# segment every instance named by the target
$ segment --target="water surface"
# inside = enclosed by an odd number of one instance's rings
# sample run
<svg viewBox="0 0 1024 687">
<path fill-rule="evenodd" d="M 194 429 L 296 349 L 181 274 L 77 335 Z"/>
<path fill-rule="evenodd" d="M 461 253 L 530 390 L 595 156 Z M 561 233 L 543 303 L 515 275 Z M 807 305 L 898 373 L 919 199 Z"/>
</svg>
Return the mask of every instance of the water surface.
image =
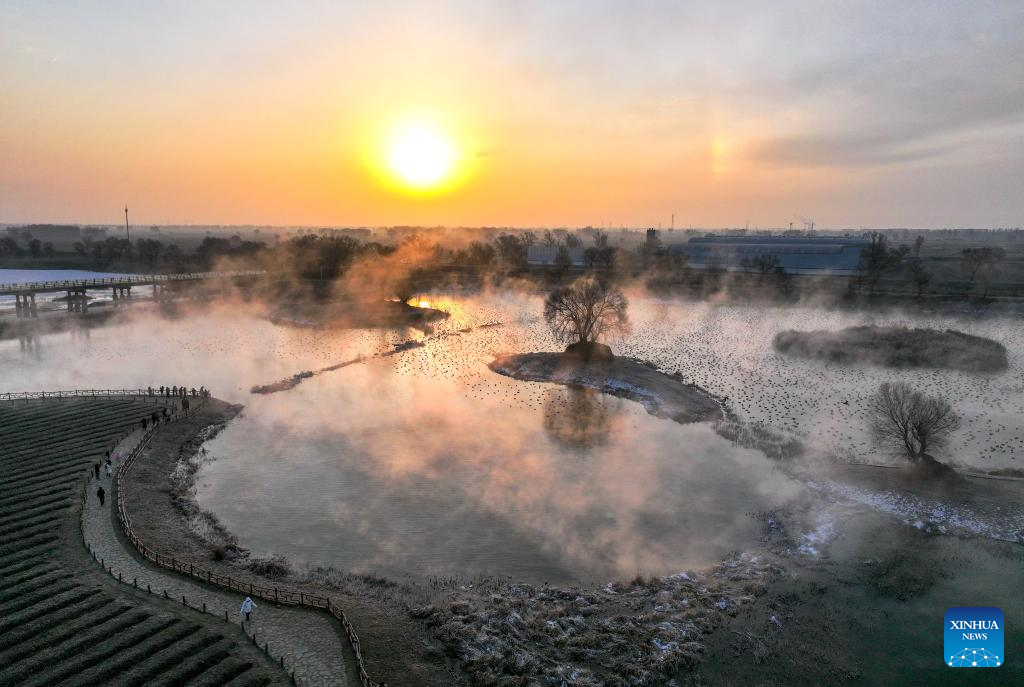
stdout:
<svg viewBox="0 0 1024 687">
<path fill-rule="evenodd" d="M 733 447 L 704 425 L 683 426 L 651 417 L 633 402 L 501 377 L 485 367 L 495 354 L 557 348 L 541 322 L 539 298 L 512 294 L 469 297 L 438 294 L 432 301 L 453 315 L 428 333 L 412 329 L 307 330 L 275 326 L 266 321 L 259 306 L 201 304 L 176 319 L 120 313 L 110 326 L 41 337 L 29 351 L 12 341 L 0 342 L 3 391 L 172 385 L 207 386 L 219 397 L 246 405 L 245 413 L 207 447 L 214 459 L 199 474 L 198 498 L 256 552 L 283 553 L 297 560 L 396 575 L 493 573 L 535 580 L 598 579 L 669 572 L 715 560 L 728 550 L 744 548 L 758 536 L 748 513 L 799 499 L 801 489 L 758 453 Z M 742 418 L 764 422 L 853 459 L 879 462 L 890 458 L 868 439 L 861 407 L 880 382 L 901 380 L 951 400 L 965 422 L 941 457 L 975 469 L 1019 467 L 1024 448 L 1024 332 L 1016 318 L 878 317 L 806 308 L 767 308 L 631 300 L 632 333 L 611 343 L 618 352 L 641 357 L 725 397 Z M 938 370 L 897 371 L 783 358 L 771 350 L 771 337 L 782 328 L 833 329 L 871 322 L 888 325 L 902 320 L 915 326 L 948 327 L 1000 340 L 1009 347 L 1010 371 L 994 377 Z M 289 391 L 267 396 L 249 394 L 250 387 L 354 358 L 385 353 L 409 339 L 426 345 L 314 377 Z"/>
</svg>

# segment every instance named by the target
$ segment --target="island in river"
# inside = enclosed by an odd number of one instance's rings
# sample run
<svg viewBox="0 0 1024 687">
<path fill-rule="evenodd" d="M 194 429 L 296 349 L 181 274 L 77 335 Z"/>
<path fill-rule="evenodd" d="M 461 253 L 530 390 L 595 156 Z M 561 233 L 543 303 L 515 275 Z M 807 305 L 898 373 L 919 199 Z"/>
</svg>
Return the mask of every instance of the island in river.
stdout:
<svg viewBox="0 0 1024 687">
<path fill-rule="evenodd" d="M 433 308 L 413 306 L 403 301 L 393 300 L 373 300 L 347 299 L 323 302 L 285 303 L 271 312 L 268 319 L 275 324 L 316 328 L 374 328 L 409 327 L 426 328 L 433 322 L 447 318 L 450 314 Z"/>
<path fill-rule="evenodd" d="M 629 357 L 616 357 L 587 360 L 571 353 L 542 352 L 500 356 L 488 365 L 492 371 L 520 380 L 548 382 L 593 389 L 639 402 L 653 415 L 683 423 L 721 420 L 725 418 L 722 402 L 701 387 L 685 382 L 680 375 L 669 375 L 659 371 L 653 365 Z"/>
</svg>

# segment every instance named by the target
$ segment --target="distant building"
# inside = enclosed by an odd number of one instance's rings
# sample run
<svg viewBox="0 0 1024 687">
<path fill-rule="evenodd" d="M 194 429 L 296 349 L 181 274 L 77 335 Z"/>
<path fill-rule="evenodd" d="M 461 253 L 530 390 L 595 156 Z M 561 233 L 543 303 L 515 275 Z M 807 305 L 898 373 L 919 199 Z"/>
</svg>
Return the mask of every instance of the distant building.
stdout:
<svg viewBox="0 0 1024 687">
<path fill-rule="evenodd" d="M 547 265 L 554 266 L 559 248 L 557 245 L 552 246 L 540 244 L 534 244 L 527 247 L 527 264 L 531 266 L 540 266 Z M 581 267 L 588 266 L 584 256 L 584 248 L 580 247 L 564 248 L 568 253 L 572 266 L 577 267 Z"/>
<path fill-rule="evenodd" d="M 653 254 L 660 248 L 661 244 L 659 236 L 659 231 L 652 228 L 647 229 L 644 247 L 644 252 L 647 254 Z"/>
<path fill-rule="evenodd" d="M 818 237 L 780 237 L 749 235 L 733 236 L 707 236 L 690 238 L 686 244 L 673 244 L 667 249 L 672 253 L 687 253 L 688 264 L 695 269 L 719 268 L 734 272 L 757 271 L 752 263 L 762 256 L 778 259 L 777 265 L 790 274 L 848 275 L 856 270 L 862 249 L 870 244 L 870 239 L 826 236 Z"/>
</svg>

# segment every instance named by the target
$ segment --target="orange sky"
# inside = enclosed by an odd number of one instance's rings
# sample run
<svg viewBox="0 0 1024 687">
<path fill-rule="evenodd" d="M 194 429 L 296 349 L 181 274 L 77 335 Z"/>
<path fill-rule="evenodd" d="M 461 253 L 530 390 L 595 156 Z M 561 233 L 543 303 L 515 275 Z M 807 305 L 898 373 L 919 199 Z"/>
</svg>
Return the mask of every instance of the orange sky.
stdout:
<svg viewBox="0 0 1024 687">
<path fill-rule="evenodd" d="M 726 10 L 655 3 L 631 9 L 616 3 L 378 3 L 371 8 L 334 4 L 187 3 L 77 4 L 72 7 L 12 2 L 0 7 L 0 221 L 117 222 L 124 201 L 139 224 L 224 223 L 343 225 L 419 224 L 553 226 L 665 224 L 675 212 L 677 226 L 783 226 L 809 217 L 822 226 L 1018 226 L 1024 203 L 1014 182 L 1023 170 L 1024 58 L 1019 48 L 1020 6 L 981 3 L 944 14 L 911 5 L 896 11 L 883 4 L 826 10 L 814 2 L 768 12 L 755 3 Z M 412 112 L 427 112 L 450 132 L 464 159 L 460 183 L 438 195 L 410 194 L 383 183 L 367 163 L 387 124 Z"/>
</svg>

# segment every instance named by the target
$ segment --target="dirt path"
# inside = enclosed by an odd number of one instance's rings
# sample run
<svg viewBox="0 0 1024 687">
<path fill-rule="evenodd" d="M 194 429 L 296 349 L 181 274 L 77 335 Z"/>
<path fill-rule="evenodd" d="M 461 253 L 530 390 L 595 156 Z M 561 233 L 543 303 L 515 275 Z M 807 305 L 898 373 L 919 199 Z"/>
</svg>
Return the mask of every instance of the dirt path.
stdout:
<svg viewBox="0 0 1024 687">
<path fill-rule="evenodd" d="M 250 621 L 243 625 L 248 636 L 255 634 L 258 645 L 268 644 L 270 653 L 276 657 L 283 657 L 286 669 L 294 672 L 298 685 L 314 687 L 356 684 L 349 678 L 350 667 L 346 665 L 344 639 L 329 616 L 307 610 L 275 606 L 261 600 Z M 117 535 L 113 505 L 115 495 L 111 494 L 103 507 L 96 498 L 89 498 L 82 513 L 83 533 L 87 544 L 112 572 L 114 576 L 120 575 L 126 584 L 136 583 L 142 590 L 148 586 L 155 593 L 166 593 L 172 599 L 179 600 L 184 596 L 189 606 L 200 607 L 205 604 L 208 612 L 220 617 L 226 615 L 232 622 L 242 624 L 242 617 L 239 608 L 243 597 L 199 584 L 141 561 Z M 124 453 L 137 442 L 141 431 L 137 431 L 122 442 L 113 453 Z M 109 488 L 109 479 L 103 478 Z"/>
</svg>

